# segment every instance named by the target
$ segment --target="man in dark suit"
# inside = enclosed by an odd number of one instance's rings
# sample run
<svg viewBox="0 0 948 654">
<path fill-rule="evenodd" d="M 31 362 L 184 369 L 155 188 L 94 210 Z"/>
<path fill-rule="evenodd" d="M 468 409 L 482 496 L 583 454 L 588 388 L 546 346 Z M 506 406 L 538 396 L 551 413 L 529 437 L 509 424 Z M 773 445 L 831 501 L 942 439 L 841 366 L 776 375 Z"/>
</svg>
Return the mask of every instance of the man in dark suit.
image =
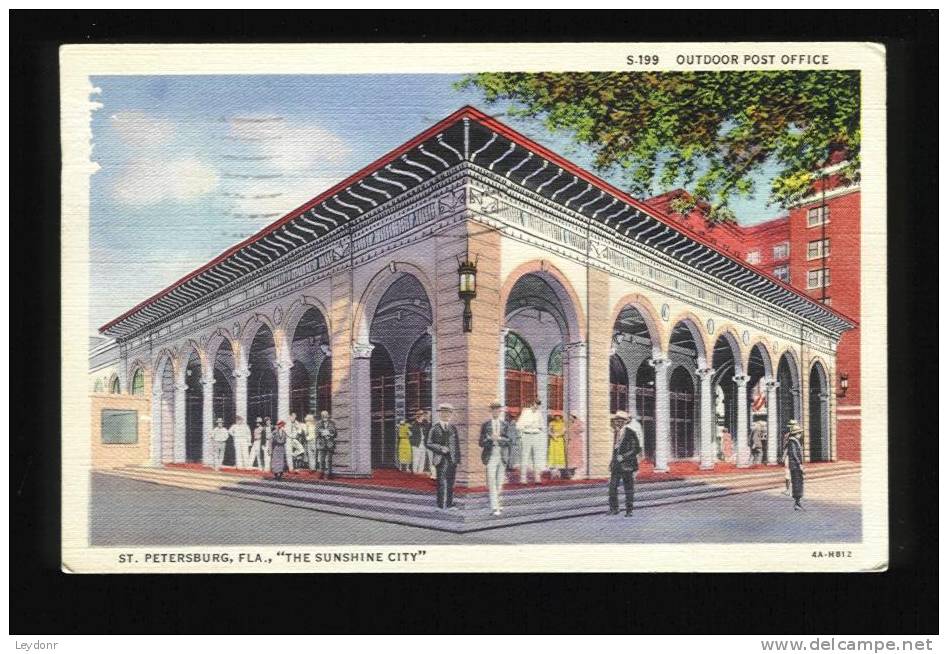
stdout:
<svg viewBox="0 0 948 654">
<path fill-rule="evenodd" d="M 439 508 L 446 509 L 454 508 L 453 501 L 453 490 L 457 467 L 460 461 L 460 448 L 457 428 L 450 423 L 454 413 L 454 408 L 449 404 L 440 404 L 438 410 L 440 420 L 431 427 L 426 446 L 432 453 L 432 461 L 435 467 L 437 482 L 437 503 Z"/>
<path fill-rule="evenodd" d="M 500 496 L 503 483 L 510 457 L 510 447 L 513 441 L 515 428 L 502 414 L 502 404 L 496 399 L 490 406 L 492 417 L 481 425 L 479 441 L 479 445 L 482 449 L 482 461 L 486 467 L 487 479 L 492 514 L 496 516 L 501 515 L 501 507 Z"/>
<path fill-rule="evenodd" d="M 622 480 L 625 492 L 626 516 L 632 515 L 634 497 L 634 484 L 635 474 L 638 469 L 638 459 L 641 449 L 642 430 L 638 421 L 630 419 L 629 415 L 623 411 L 618 411 L 612 418 L 612 425 L 615 435 L 614 450 L 610 465 L 609 502 L 610 514 L 619 514 L 618 489 L 619 480 Z"/>
</svg>

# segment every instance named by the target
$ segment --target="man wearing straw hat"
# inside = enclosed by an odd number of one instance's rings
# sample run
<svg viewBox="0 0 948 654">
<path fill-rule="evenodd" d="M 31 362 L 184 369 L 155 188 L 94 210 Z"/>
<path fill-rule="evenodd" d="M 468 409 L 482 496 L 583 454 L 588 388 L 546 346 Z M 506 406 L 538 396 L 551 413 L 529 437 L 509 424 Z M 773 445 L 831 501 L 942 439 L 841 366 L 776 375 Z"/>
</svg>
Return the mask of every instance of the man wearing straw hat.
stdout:
<svg viewBox="0 0 948 654">
<path fill-rule="evenodd" d="M 435 467 L 437 483 L 437 504 L 440 509 L 453 509 L 453 490 L 457 467 L 460 461 L 460 451 L 459 438 L 457 429 L 451 422 L 454 412 L 453 406 L 449 404 L 440 404 L 438 408 L 439 420 L 431 428 L 426 446 L 432 453 L 432 460 Z"/>
<path fill-rule="evenodd" d="M 795 419 L 789 419 L 787 426 L 788 431 L 782 435 L 782 445 L 781 456 L 785 471 L 784 479 L 785 483 L 785 489 L 782 493 L 789 497 L 790 495 L 790 476 L 789 463 L 787 457 L 787 447 L 790 433 L 797 430 L 802 431 L 798 423 Z"/>
<path fill-rule="evenodd" d="M 620 478 L 624 486 L 625 496 L 626 516 L 632 516 L 634 497 L 634 480 L 638 467 L 638 458 L 641 451 L 641 438 L 642 432 L 640 423 L 632 418 L 624 411 L 617 411 L 612 417 L 612 425 L 615 435 L 613 455 L 610 464 L 609 503 L 609 513 L 614 515 L 619 513 L 618 486 Z"/>
<path fill-rule="evenodd" d="M 804 482 L 802 438 L 802 429 L 791 420 L 790 428 L 785 453 L 786 468 L 789 474 L 790 489 L 794 502 L 794 510 L 803 510 L 801 500 L 803 496 Z"/>
</svg>

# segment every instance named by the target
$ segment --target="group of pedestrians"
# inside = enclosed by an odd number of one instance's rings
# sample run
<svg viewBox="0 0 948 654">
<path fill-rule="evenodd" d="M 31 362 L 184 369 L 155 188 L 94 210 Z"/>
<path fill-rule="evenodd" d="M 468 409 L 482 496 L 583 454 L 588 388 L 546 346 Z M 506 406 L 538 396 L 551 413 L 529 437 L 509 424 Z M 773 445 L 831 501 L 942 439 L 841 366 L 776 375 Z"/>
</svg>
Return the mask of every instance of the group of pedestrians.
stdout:
<svg viewBox="0 0 948 654">
<path fill-rule="evenodd" d="M 327 479 L 332 477 L 332 460 L 336 448 L 337 428 L 327 411 L 322 411 L 318 420 L 312 415 L 305 416 L 304 421 L 299 422 L 295 413 L 290 413 L 288 420 L 278 420 L 274 426 L 270 417 L 258 417 L 252 432 L 242 416 L 237 416 L 231 428 L 224 428 L 223 418 L 217 418 L 211 437 L 214 470 L 219 470 L 223 463 L 228 440 L 232 439 L 235 452 L 235 466 L 239 469 L 255 469 L 272 472 L 275 478 L 281 479 L 286 472 L 302 467 L 319 473 L 321 478 Z"/>
</svg>

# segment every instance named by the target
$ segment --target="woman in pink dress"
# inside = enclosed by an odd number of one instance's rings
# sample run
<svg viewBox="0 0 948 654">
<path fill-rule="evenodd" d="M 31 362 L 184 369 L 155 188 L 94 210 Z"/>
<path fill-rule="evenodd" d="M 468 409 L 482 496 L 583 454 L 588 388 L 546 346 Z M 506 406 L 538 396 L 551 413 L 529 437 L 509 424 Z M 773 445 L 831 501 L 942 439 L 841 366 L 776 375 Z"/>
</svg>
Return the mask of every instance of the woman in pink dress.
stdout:
<svg viewBox="0 0 948 654">
<path fill-rule="evenodd" d="M 567 448 L 567 469 L 571 470 L 571 476 L 575 474 L 584 467 L 584 426 L 581 420 L 574 414 L 570 414 L 569 423 L 567 434 L 568 439 Z"/>
</svg>

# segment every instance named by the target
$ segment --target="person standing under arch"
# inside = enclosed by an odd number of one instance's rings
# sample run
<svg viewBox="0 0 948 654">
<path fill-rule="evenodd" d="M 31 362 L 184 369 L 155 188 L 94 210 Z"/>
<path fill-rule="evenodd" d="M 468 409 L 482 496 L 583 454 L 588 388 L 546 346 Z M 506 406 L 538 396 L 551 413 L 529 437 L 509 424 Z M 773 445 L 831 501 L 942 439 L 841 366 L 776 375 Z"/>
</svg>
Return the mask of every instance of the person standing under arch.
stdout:
<svg viewBox="0 0 948 654">
<path fill-rule="evenodd" d="M 230 432 L 223 426 L 223 418 L 217 418 L 216 425 L 212 431 L 211 436 L 213 463 L 213 470 L 219 470 L 223 462 L 227 441 L 230 437 Z"/>
<path fill-rule="evenodd" d="M 546 467 L 547 441 L 542 417 L 540 413 L 541 401 L 537 397 L 531 406 L 524 407 L 516 425 L 521 441 L 520 474 L 520 485 L 527 484 L 527 469 L 529 465 L 533 470 L 534 484 L 538 485 L 542 483 L 542 472 Z"/>
<path fill-rule="evenodd" d="M 236 456 L 235 464 L 238 469 L 245 469 L 251 467 L 248 463 L 249 452 L 251 445 L 252 434 L 249 427 L 245 422 L 243 416 L 236 416 L 235 422 L 230 428 L 229 433 L 233 439 Z"/>
</svg>

